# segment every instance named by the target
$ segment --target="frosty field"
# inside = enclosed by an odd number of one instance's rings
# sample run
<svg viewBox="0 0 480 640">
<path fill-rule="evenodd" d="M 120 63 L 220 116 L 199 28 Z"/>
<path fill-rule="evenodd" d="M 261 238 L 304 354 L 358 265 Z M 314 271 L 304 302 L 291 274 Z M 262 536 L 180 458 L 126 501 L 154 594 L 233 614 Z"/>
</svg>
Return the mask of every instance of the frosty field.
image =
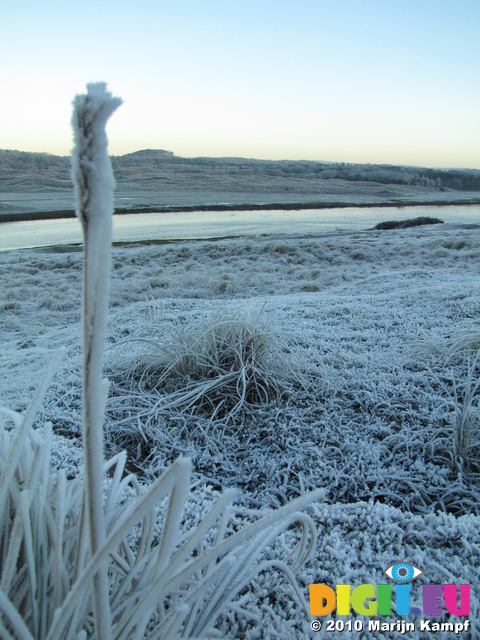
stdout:
<svg viewBox="0 0 480 640">
<path fill-rule="evenodd" d="M 421 583 L 469 583 L 472 590 L 470 628 L 461 638 L 478 638 L 478 595 L 480 591 L 480 458 L 479 389 L 470 407 L 471 441 L 464 444 L 462 457 L 455 442 L 455 425 L 479 376 L 480 363 L 474 363 L 480 347 L 480 225 L 441 225 L 389 231 L 340 231 L 321 235 L 242 238 L 227 240 L 113 247 L 110 317 L 106 369 L 112 384 L 105 425 L 109 457 L 126 447 L 130 468 L 147 484 L 181 454 L 193 459 L 194 482 L 185 521 L 192 527 L 223 488 L 238 487 L 234 527 L 313 488 L 325 488 L 325 500 L 307 509 L 320 532 L 314 556 L 297 576 L 306 600 L 309 583 L 346 584 L 385 583 L 384 570 L 396 560 L 419 566 L 425 574 L 412 585 L 412 603 L 417 604 Z M 60 345 L 68 349 L 61 371 L 49 391 L 37 423 L 53 421 L 55 462 L 74 478 L 81 464 L 80 345 L 81 251 L 74 246 L 0 252 L 0 370 L 0 404 L 23 412 L 43 371 Z M 265 333 L 282 365 L 287 387 L 262 403 L 248 402 L 232 415 L 198 402 L 170 408 L 163 389 L 141 388 L 142 379 L 127 377 L 128 362 L 142 362 L 156 354 L 154 344 L 172 344 L 173 335 L 192 341 L 198 330 L 220 319 L 251 321 Z M 309 618 L 281 571 L 258 576 L 234 609 L 218 621 L 218 638 L 272 638 L 333 637 L 325 629 L 313 635 Z M 276 553 L 286 555 L 295 543 L 294 534 L 286 532 L 276 544 Z M 431 637 L 420 630 L 419 618 L 408 617 L 419 626 L 412 638 Z M 364 629 L 362 638 L 382 638 L 385 634 Z M 356 632 L 343 632 L 340 637 L 360 637 Z M 388 638 L 405 637 L 398 631 L 391 631 Z"/>
</svg>

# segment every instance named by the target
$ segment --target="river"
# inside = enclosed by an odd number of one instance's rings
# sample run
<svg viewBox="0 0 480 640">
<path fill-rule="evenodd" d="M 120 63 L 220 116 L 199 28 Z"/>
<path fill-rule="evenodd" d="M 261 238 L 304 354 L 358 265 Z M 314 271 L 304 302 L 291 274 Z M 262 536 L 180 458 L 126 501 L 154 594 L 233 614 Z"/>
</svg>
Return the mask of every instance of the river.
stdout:
<svg viewBox="0 0 480 640">
<path fill-rule="evenodd" d="M 113 242 L 199 239 L 268 234 L 315 234 L 340 230 L 359 230 L 371 228 L 377 223 L 388 220 L 404 220 L 421 216 L 435 217 L 452 224 L 480 224 L 480 205 L 450 205 L 444 206 L 384 207 L 323 209 L 193 212 L 130 214 L 113 216 Z M 80 222 L 76 219 L 65 219 L 1 223 L 0 228 L 0 251 L 58 245 L 80 244 L 82 240 Z"/>
</svg>

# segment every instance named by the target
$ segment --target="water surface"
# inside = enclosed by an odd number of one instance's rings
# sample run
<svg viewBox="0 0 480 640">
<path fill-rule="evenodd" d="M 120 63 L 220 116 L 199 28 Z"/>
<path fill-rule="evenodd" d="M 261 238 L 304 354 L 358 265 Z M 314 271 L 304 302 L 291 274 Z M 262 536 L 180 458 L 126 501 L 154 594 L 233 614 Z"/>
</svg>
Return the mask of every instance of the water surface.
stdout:
<svg viewBox="0 0 480 640">
<path fill-rule="evenodd" d="M 437 217 L 447 223 L 464 224 L 480 224 L 480 205 L 457 206 L 459 205 L 444 206 L 386 207 L 282 210 L 192 212 L 129 214 L 113 216 L 113 242 L 129 242 L 151 240 L 197 239 L 268 234 L 315 234 L 340 230 L 358 230 L 371 228 L 377 223 L 388 220 L 404 220 L 421 216 Z M 79 220 L 75 219 L 46 220 L 2 223 L 0 227 L 0 250 L 28 248 L 57 245 L 78 244 L 83 242 Z"/>
</svg>

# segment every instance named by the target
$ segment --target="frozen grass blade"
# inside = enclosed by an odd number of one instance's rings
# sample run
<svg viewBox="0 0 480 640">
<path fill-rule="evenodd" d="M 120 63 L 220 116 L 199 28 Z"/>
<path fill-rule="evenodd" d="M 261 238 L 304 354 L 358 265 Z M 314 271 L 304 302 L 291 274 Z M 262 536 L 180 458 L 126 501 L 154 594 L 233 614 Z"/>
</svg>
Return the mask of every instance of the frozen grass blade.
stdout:
<svg viewBox="0 0 480 640">
<path fill-rule="evenodd" d="M 0 591 L 0 610 L 8 619 L 11 625 L 15 635 L 11 635 L 3 626 L 2 633 L 2 637 L 6 640 L 35 640 L 22 618 L 3 591 Z"/>
<path fill-rule="evenodd" d="M 95 553 L 104 543 L 105 535 L 102 486 L 103 482 L 103 419 L 109 386 L 102 376 L 108 305 L 114 181 L 109 157 L 107 152 L 106 123 L 110 116 L 121 103 L 120 98 L 113 98 L 103 83 L 87 85 L 88 94 L 75 97 L 72 124 L 76 144 L 72 156 L 72 173 L 75 187 L 77 215 L 82 225 L 84 245 L 83 323 L 82 328 L 83 352 L 83 430 L 85 461 L 85 487 L 86 509 L 91 555 Z M 103 561 L 94 579 L 94 604 L 97 634 L 100 640 L 109 640 L 111 626 L 107 566 Z"/>
<path fill-rule="evenodd" d="M 15 470 L 23 451 L 23 442 L 35 418 L 35 416 L 55 375 L 65 354 L 65 349 L 60 349 L 52 362 L 40 384 L 22 419 L 21 425 L 16 429 L 9 454 L 6 458 L 0 477 L 0 522 L 5 517 L 4 513 L 7 502 L 7 497 Z M 10 412 L 5 411 L 6 415 L 11 415 Z"/>
</svg>

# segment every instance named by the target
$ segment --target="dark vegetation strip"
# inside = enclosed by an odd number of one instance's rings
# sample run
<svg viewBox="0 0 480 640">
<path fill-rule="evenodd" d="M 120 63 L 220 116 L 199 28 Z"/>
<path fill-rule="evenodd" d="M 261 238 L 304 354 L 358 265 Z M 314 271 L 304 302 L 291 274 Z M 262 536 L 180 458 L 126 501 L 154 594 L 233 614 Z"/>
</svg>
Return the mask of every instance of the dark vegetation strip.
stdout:
<svg viewBox="0 0 480 640">
<path fill-rule="evenodd" d="M 0 214 L 0 223 L 7 222 L 20 222 L 42 220 L 64 219 L 69 218 L 75 218 L 75 213 L 73 209 L 71 210 L 39 211 L 39 212 L 10 213 Z"/>
<path fill-rule="evenodd" d="M 170 213 L 193 212 L 224 211 L 290 210 L 330 209 L 357 208 L 400 208 L 418 206 L 464 206 L 480 204 L 480 198 L 472 198 L 465 200 L 438 201 L 434 200 L 422 201 L 408 201 L 394 200 L 386 202 L 371 202 L 367 203 L 349 202 L 274 203 L 247 204 L 227 204 L 162 206 L 158 205 L 149 205 L 131 208 L 115 208 L 115 215 L 121 215 L 143 213 Z M 74 210 L 55 210 L 47 211 L 0 214 L 0 222 L 17 222 L 75 218 Z"/>
<path fill-rule="evenodd" d="M 373 229 L 376 230 L 383 230 L 400 229 L 412 227 L 416 227 L 426 225 L 438 224 L 442 224 L 445 222 L 437 218 L 424 216 L 422 217 L 418 217 L 414 219 L 409 219 L 401 221 L 385 221 L 377 224 Z"/>
</svg>

